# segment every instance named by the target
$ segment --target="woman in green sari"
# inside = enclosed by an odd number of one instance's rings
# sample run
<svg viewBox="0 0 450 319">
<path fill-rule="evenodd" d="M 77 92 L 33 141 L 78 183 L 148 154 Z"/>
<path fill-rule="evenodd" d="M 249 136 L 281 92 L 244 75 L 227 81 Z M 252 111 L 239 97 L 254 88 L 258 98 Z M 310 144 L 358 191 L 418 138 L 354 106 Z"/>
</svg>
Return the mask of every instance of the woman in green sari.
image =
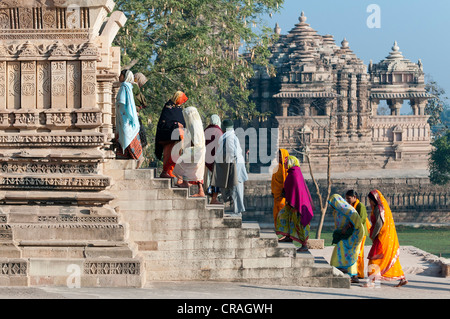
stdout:
<svg viewBox="0 0 450 319">
<path fill-rule="evenodd" d="M 335 230 L 333 234 L 333 244 L 336 244 L 331 257 L 330 264 L 342 271 L 349 274 L 352 279 L 352 282 L 359 282 L 356 280 L 357 272 L 357 262 L 361 243 L 364 236 L 364 228 L 359 213 L 339 195 L 336 194 L 331 196 L 328 202 L 334 210 L 333 209 L 333 214 L 335 225 Z"/>
</svg>

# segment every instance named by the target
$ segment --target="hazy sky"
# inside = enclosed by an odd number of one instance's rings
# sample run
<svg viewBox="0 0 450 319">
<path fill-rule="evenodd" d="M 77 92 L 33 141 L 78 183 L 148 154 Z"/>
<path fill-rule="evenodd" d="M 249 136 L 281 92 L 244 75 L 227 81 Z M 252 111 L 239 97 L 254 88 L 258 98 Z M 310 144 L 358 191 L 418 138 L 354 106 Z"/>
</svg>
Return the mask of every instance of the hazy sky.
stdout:
<svg viewBox="0 0 450 319">
<path fill-rule="evenodd" d="M 450 0 L 374 0 L 370 1 L 362 0 L 285 0 L 281 13 L 268 18 L 268 25 L 274 26 L 277 21 L 282 29 L 281 34 L 286 34 L 299 22 L 298 18 L 303 10 L 307 18 L 307 23 L 321 35 L 330 34 L 334 36 L 335 41 L 339 46 L 344 37 L 349 41 L 350 47 L 367 66 L 371 58 L 376 63 L 388 56 L 395 40 L 397 42 L 404 57 L 416 63 L 421 59 L 423 63 L 425 74 L 429 74 L 446 92 L 450 97 Z M 367 12 L 367 7 L 372 4 L 377 4 L 380 9 L 380 28 L 369 28 L 366 21 L 373 12 Z"/>
</svg>

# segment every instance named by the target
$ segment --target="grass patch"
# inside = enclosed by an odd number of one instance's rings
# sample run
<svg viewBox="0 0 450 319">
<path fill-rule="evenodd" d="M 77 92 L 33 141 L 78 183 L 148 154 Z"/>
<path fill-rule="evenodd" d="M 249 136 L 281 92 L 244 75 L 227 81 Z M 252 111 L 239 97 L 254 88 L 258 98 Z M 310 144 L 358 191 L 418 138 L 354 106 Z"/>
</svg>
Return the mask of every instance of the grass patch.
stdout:
<svg viewBox="0 0 450 319">
<path fill-rule="evenodd" d="M 398 225 L 396 228 L 399 240 L 401 246 L 413 246 L 432 254 L 446 258 L 450 258 L 450 227 L 419 227 L 417 228 L 408 226 Z M 325 246 L 331 246 L 332 238 L 332 233 L 334 229 L 330 228 L 323 228 L 321 237 L 325 242 Z M 311 230 L 310 238 L 315 238 L 315 230 Z M 366 241 L 366 245 L 371 245 L 371 241 L 369 237 Z"/>
</svg>

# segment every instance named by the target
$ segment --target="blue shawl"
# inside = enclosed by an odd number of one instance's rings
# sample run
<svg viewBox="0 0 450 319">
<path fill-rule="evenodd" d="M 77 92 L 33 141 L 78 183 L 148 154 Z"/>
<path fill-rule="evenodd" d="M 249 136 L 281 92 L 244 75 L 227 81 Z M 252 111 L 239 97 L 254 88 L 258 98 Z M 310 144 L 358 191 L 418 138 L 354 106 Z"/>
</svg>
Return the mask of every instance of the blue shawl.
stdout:
<svg viewBox="0 0 450 319">
<path fill-rule="evenodd" d="M 116 98 L 116 131 L 118 134 L 118 141 L 122 148 L 123 152 L 130 144 L 139 132 L 140 128 L 139 122 L 134 99 L 132 90 L 133 88 L 131 83 L 127 82 L 123 82 L 121 85 Z"/>
</svg>

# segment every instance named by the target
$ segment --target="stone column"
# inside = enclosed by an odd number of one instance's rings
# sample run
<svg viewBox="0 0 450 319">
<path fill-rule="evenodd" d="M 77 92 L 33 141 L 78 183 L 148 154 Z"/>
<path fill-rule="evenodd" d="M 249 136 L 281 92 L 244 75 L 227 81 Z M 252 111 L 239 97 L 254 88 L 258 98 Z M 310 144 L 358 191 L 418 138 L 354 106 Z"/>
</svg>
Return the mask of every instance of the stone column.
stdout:
<svg viewBox="0 0 450 319">
<path fill-rule="evenodd" d="M 413 113 L 413 115 L 419 115 L 418 103 L 417 99 L 411 99 L 410 102 Z"/>
<path fill-rule="evenodd" d="M 303 100 L 301 104 L 304 111 L 304 116 L 310 116 L 311 114 L 311 104 L 310 100 Z"/>
<path fill-rule="evenodd" d="M 421 99 L 420 101 L 419 99 L 418 108 L 418 115 L 425 115 L 425 109 L 427 105 L 427 100 L 425 99 Z"/>
<path fill-rule="evenodd" d="M 390 100 L 388 100 L 388 104 L 391 110 L 391 115 L 395 116 L 399 116 L 400 114 L 400 110 L 402 106 L 402 100 L 394 99 Z"/>
<path fill-rule="evenodd" d="M 377 99 L 371 99 L 370 101 L 372 113 L 372 116 L 377 116 L 377 112 L 379 104 L 379 100 Z"/>
<path fill-rule="evenodd" d="M 288 109 L 290 102 L 290 100 L 286 99 L 281 99 L 281 102 L 279 102 L 281 110 L 280 115 L 284 117 L 287 117 L 288 115 Z"/>
</svg>

